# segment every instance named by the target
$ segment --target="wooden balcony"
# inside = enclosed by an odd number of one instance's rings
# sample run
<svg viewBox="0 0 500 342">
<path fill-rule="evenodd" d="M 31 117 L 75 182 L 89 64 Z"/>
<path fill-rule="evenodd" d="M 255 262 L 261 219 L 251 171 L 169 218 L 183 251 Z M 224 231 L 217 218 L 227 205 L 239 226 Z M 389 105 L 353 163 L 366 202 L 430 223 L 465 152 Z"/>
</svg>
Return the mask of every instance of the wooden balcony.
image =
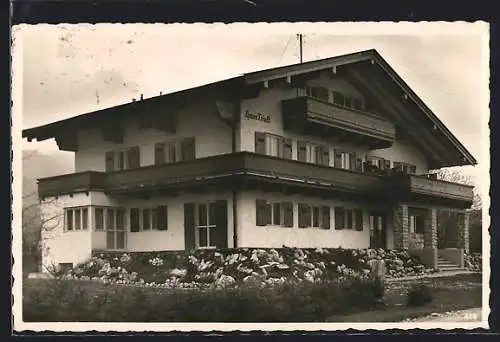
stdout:
<svg viewBox="0 0 500 342">
<path fill-rule="evenodd" d="M 346 135 L 349 139 L 354 141 L 362 139 L 364 143 L 377 148 L 386 148 L 392 145 L 396 136 L 396 129 L 394 124 L 386 119 L 375 114 L 363 111 L 347 108 L 309 97 L 304 96 L 282 101 L 282 110 L 283 122 L 285 129 L 297 129 L 305 126 L 318 125 L 342 133 L 338 135 Z"/>
<path fill-rule="evenodd" d="M 42 198 L 52 196 L 97 190 L 105 190 L 105 174 L 101 172 L 87 171 L 86 172 L 74 173 L 40 179 L 38 182 L 38 189 L 39 197 Z"/>
<path fill-rule="evenodd" d="M 45 197 L 97 189 L 110 193 L 131 193 L 161 189 L 174 189 L 193 184 L 199 184 L 209 181 L 213 183 L 229 180 L 226 184 L 232 185 L 234 180 L 257 180 L 261 183 L 283 184 L 307 190 L 314 189 L 353 194 L 362 196 L 382 190 L 384 176 L 346 170 L 278 158 L 246 152 L 239 152 L 172 164 L 156 165 L 127 170 L 110 172 L 90 172 L 71 174 L 39 180 L 39 197 Z"/>
<path fill-rule="evenodd" d="M 428 176 L 395 174 L 387 179 L 391 184 L 392 188 L 397 190 L 397 197 L 404 198 L 414 199 L 441 204 L 455 203 L 462 207 L 466 208 L 470 207 L 473 201 L 473 186 L 456 183 L 435 179 L 428 178 Z"/>
</svg>

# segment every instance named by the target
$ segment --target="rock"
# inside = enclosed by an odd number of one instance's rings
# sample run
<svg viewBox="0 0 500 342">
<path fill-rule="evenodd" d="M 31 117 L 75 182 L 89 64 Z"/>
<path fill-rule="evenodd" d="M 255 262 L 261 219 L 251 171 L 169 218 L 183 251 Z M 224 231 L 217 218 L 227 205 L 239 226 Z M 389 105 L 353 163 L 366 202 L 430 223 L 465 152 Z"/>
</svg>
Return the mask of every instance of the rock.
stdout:
<svg viewBox="0 0 500 342">
<path fill-rule="evenodd" d="M 236 280 L 232 277 L 227 275 L 222 274 L 215 282 L 216 287 L 224 288 L 236 284 Z"/>
</svg>

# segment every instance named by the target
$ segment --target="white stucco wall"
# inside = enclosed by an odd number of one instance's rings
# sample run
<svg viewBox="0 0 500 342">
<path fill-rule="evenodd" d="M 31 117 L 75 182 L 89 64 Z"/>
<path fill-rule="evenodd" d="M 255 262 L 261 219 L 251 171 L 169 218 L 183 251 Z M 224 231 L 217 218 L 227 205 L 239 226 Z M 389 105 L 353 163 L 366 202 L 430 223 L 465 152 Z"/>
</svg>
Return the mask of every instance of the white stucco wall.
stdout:
<svg viewBox="0 0 500 342">
<path fill-rule="evenodd" d="M 333 207 L 338 206 L 342 206 L 346 208 L 354 208 L 359 207 L 353 202 L 344 202 L 337 200 L 328 200 L 316 198 L 297 196 L 287 196 L 280 194 L 263 193 L 256 191 L 247 191 L 238 194 L 238 247 L 246 247 L 279 248 L 284 245 L 289 247 L 312 248 L 316 247 L 331 248 L 343 247 L 344 248 L 369 248 L 369 228 L 368 213 L 366 208 L 362 208 L 363 212 L 363 231 L 349 230 L 345 229 L 341 230 L 335 230 L 335 217 Z M 294 228 L 274 226 L 256 226 L 256 211 L 255 202 L 257 198 L 272 201 L 289 201 L 293 202 L 294 208 Z M 299 202 L 321 205 L 328 205 L 332 208 L 330 216 L 330 229 L 312 228 L 298 228 L 298 216 L 297 211 Z"/>
<path fill-rule="evenodd" d="M 90 198 L 92 194 L 75 194 L 72 196 L 66 195 L 55 198 L 48 198 L 41 202 L 41 214 L 44 219 L 56 218 L 45 223 L 42 233 L 42 271 L 46 272 L 48 267 L 56 266 L 60 263 L 71 263 L 75 264 L 83 261 L 89 258 L 91 253 L 91 233 L 90 226 L 88 230 L 72 231 L 64 231 L 64 207 L 72 207 L 85 206 L 90 204 Z"/>
<path fill-rule="evenodd" d="M 416 147 L 411 145 L 407 142 L 403 141 L 396 141 L 390 148 L 374 150 L 370 152 L 366 155 L 378 157 L 391 160 L 392 162 L 396 161 L 409 163 L 415 165 L 417 174 L 423 174 L 428 172 L 428 165 L 426 160 L 422 153 Z"/>
<path fill-rule="evenodd" d="M 231 152 L 232 148 L 232 135 L 231 128 L 216 116 L 215 99 L 212 103 L 204 102 L 196 106 L 187 107 L 177 112 L 177 129 L 176 134 L 154 129 L 138 129 L 136 121 L 129 120 L 125 125 L 123 144 L 117 144 L 103 140 L 101 133 L 98 129 L 90 129 L 79 132 L 78 137 L 79 149 L 75 154 L 75 172 L 90 170 L 105 171 L 105 152 L 110 150 L 140 145 L 140 154 L 141 166 L 154 165 L 154 144 L 172 139 L 195 136 L 196 140 L 196 157 L 201 158 Z M 166 113 L 169 108 L 165 108 Z"/>
</svg>

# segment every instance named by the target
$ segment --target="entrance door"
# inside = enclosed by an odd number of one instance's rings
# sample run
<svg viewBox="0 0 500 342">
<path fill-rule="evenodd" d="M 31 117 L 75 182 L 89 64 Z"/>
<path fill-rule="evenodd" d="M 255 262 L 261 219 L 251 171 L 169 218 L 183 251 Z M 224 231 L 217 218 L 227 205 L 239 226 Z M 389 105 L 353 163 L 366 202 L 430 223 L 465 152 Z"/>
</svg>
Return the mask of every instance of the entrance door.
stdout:
<svg viewBox="0 0 500 342">
<path fill-rule="evenodd" d="M 125 209 L 121 208 L 108 208 L 107 212 L 106 223 L 106 243 L 107 249 L 115 250 L 118 249 L 125 249 L 126 232 L 125 225 Z"/>
<path fill-rule="evenodd" d="M 380 248 L 385 249 L 387 245 L 386 244 L 386 225 L 385 214 L 377 212 L 372 212 L 370 215 L 370 248 Z"/>
</svg>

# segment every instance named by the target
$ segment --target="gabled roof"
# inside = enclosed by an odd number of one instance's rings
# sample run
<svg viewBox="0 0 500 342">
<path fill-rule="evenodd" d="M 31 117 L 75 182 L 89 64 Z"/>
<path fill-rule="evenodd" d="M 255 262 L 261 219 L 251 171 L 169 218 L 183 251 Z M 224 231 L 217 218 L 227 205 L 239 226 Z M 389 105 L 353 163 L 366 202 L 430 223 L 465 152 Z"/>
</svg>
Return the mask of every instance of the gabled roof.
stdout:
<svg viewBox="0 0 500 342">
<path fill-rule="evenodd" d="M 433 128 L 434 134 L 428 136 L 430 140 L 437 138 L 436 142 L 432 141 L 427 144 L 423 141 L 419 143 L 426 145 L 428 152 L 433 149 L 432 144 L 444 144 L 448 152 L 452 150 L 451 156 L 445 157 L 436 166 L 442 167 L 446 166 L 473 165 L 478 164 L 473 156 L 415 93 L 383 58 L 375 49 L 372 49 L 349 54 L 280 67 L 272 68 L 244 74 L 240 76 L 200 86 L 135 102 L 128 103 L 62 120 L 45 125 L 23 130 L 22 136 L 29 139 L 43 140 L 56 137 L 59 132 L 66 127 L 90 121 L 98 117 L 112 116 L 119 112 L 124 113 L 133 113 L 132 108 L 157 101 L 172 99 L 190 95 L 195 92 L 224 87 L 235 89 L 242 89 L 239 87 L 252 86 L 278 79 L 293 77 L 329 69 L 336 73 L 337 68 L 348 68 L 370 64 L 379 67 L 373 73 L 372 77 L 384 78 L 383 84 L 392 89 L 392 93 L 397 92 L 404 98 L 406 103 L 411 103 L 414 109 L 406 111 L 406 117 L 423 116 Z M 443 137 L 435 137 L 437 131 Z M 392 97 L 397 101 L 402 101 L 396 96 Z M 419 137 L 415 140 L 425 140 L 425 138 Z M 442 145 L 435 145 L 443 151 Z M 441 152 L 436 149 L 434 156 Z M 366 69 L 361 69 L 362 73 L 366 73 Z M 386 87 L 380 87 L 384 92 Z"/>
</svg>

